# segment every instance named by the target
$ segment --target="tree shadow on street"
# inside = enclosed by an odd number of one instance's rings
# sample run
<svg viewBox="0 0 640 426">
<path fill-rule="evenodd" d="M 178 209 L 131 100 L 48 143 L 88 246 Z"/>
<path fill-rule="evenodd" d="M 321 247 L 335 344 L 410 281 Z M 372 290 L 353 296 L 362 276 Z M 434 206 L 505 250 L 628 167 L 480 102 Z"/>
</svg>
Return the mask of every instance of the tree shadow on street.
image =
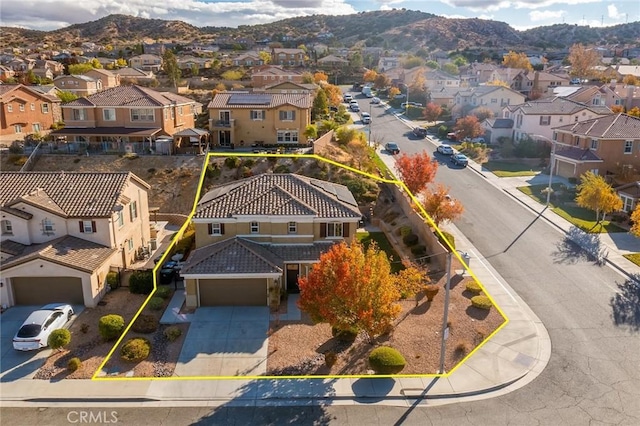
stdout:
<svg viewBox="0 0 640 426">
<path fill-rule="evenodd" d="M 564 239 L 556 245 L 557 250 L 553 252 L 554 263 L 561 264 L 575 264 L 582 261 L 594 262 L 600 265 L 605 264 L 608 253 L 605 247 L 602 246 L 599 235 L 587 233 L 576 227 L 572 227 L 567 233 Z"/>
<path fill-rule="evenodd" d="M 616 326 L 620 327 L 625 326 L 635 332 L 640 331 L 640 275 L 635 274 L 633 278 L 618 284 L 618 292 L 611 298 L 610 303 L 612 310 L 612 318 Z"/>
</svg>

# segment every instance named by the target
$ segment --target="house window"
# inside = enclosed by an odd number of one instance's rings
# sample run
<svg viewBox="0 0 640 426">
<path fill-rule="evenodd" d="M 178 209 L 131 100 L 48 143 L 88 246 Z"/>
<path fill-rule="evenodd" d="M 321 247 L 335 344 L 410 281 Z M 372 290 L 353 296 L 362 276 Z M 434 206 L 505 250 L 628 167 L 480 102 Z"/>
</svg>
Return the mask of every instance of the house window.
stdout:
<svg viewBox="0 0 640 426">
<path fill-rule="evenodd" d="M 116 113 L 115 109 L 111 108 L 105 108 L 107 109 L 103 109 L 103 117 L 104 121 L 115 121 L 116 119 Z"/>
<path fill-rule="evenodd" d="M 598 148 L 598 140 L 594 139 L 592 139 L 590 148 L 593 150 L 597 150 Z"/>
<path fill-rule="evenodd" d="M 497 104 L 497 98 L 492 98 L 491 101 L 492 104 Z"/>
<path fill-rule="evenodd" d="M 516 124 L 517 128 L 520 128 L 522 124 L 523 119 L 522 115 L 518 115 L 516 118 Z"/>
<path fill-rule="evenodd" d="M 41 109 L 42 113 L 46 114 L 49 113 L 49 105 L 48 103 L 44 103 L 41 105 Z"/>
<path fill-rule="evenodd" d="M 252 221 L 250 224 L 250 231 L 252 234 L 256 234 L 259 233 L 259 223 L 256 221 Z"/>
<path fill-rule="evenodd" d="M 540 116 L 540 119 L 539 124 L 542 125 L 549 125 L 551 120 L 550 121 L 550 116 Z"/>
<path fill-rule="evenodd" d="M 579 145 L 579 138 L 578 136 L 574 136 L 574 145 L 577 146 Z"/>
<path fill-rule="evenodd" d="M 334 222 L 332 223 L 327 223 L 327 234 L 326 232 L 327 237 L 342 237 L 343 229 L 343 224 L 338 222 Z"/>
<path fill-rule="evenodd" d="M 85 110 L 83 109 L 73 109 L 73 120 L 80 121 L 86 120 L 87 119 L 87 115 Z"/>
<path fill-rule="evenodd" d="M 120 229 L 123 225 L 124 227 L 124 215 L 122 211 L 118 211 L 117 214 L 117 220 L 118 226 Z"/>
<path fill-rule="evenodd" d="M 30 103 L 30 109 L 31 111 L 35 111 L 35 105 L 34 103 Z"/>
<path fill-rule="evenodd" d="M 169 116 L 169 111 L 168 109 L 164 109 L 164 120 L 167 120 Z"/>
<path fill-rule="evenodd" d="M 7 106 L 7 111 L 9 112 L 13 112 L 13 106 L 9 104 Z"/>
<path fill-rule="evenodd" d="M 133 239 L 129 238 L 128 241 L 128 247 L 129 251 L 133 250 Z"/>
<path fill-rule="evenodd" d="M 42 222 L 42 226 L 43 234 L 46 235 L 52 235 L 55 233 L 54 224 L 48 219 L 44 219 Z"/>
<path fill-rule="evenodd" d="M 136 201 L 132 201 L 129 205 L 130 213 L 130 218 L 131 222 L 134 222 L 136 218 L 137 220 L 138 215 L 137 210 L 137 203 Z"/>
<path fill-rule="evenodd" d="M 629 140 L 627 141 L 625 141 L 624 150 L 624 154 L 628 154 L 632 153 L 633 143 L 633 141 Z"/>
<path fill-rule="evenodd" d="M 289 111 L 281 111 L 279 112 L 279 116 L 281 121 L 291 121 L 295 120 L 295 111 L 293 110 Z"/>
<path fill-rule="evenodd" d="M 13 233 L 11 221 L 7 220 L 4 220 L 0 221 L 0 226 L 2 235 L 13 235 Z"/>
<path fill-rule="evenodd" d="M 154 113 L 153 109 L 132 109 L 131 112 L 131 121 L 143 121 L 150 122 L 155 121 L 154 117 Z"/>
<path fill-rule="evenodd" d="M 181 117 L 183 114 L 183 108 L 184 107 L 180 106 L 178 108 L 178 113 Z"/>
<path fill-rule="evenodd" d="M 16 124 L 15 126 L 14 124 L 14 131 L 16 134 L 21 133 L 22 133 L 22 126 L 20 124 Z"/>
<path fill-rule="evenodd" d="M 220 223 L 209 223 L 208 226 L 208 231 L 209 235 L 223 235 L 224 233 L 224 224 Z"/>
<path fill-rule="evenodd" d="M 628 213 L 632 212 L 634 209 L 634 199 L 631 197 L 626 196 L 622 194 L 620 194 L 620 196 L 623 202 L 623 205 L 622 210 Z"/>
<path fill-rule="evenodd" d="M 278 131 L 277 134 L 277 141 L 279 142 L 290 143 L 298 143 L 298 131 Z"/>
<path fill-rule="evenodd" d="M 96 231 L 96 225 L 95 221 L 87 220 L 81 220 L 83 221 L 79 221 L 79 223 L 80 233 L 84 233 L 88 234 L 97 232 Z"/>
<path fill-rule="evenodd" d="M 296 222 L 289 222 L 288 225 L 288 233 L 291 234 L 296 234 L 297 232 L 297 226 Z"/>
<path fill-rule="evenodd" d="M 40 124 L 38 123 L 33 123 L 32 126 L 32 131 L 35 133 L 39 133 L 41 129 L 40 128 Z"/>
<path fill-rule="evenodd" d="M 26 111 L 25 110 L 25 105 L 23 104 L 19 104 L 19 110 L 22 112 Z"/>
<path fill-rule="evenodd" d="M 251 120 L 257 121 L 258 120 L 264 120 L 265 118 L 265 111 L 263 110 L 251 110 L 250 112 L 250 116 Z"/>
</svg>

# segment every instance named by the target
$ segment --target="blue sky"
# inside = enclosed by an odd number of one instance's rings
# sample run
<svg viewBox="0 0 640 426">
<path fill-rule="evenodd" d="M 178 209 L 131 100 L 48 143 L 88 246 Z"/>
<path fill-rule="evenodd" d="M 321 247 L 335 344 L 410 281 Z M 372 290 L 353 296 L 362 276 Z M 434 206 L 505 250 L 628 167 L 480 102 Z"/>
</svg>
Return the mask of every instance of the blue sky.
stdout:
<svg viewBox="0 0 640 426">
<path fill-rule="evenodd" d="M 195 0 L 82 0 L 21 0 L 2 2 L 0 18 L 2 25 L 47 30 L 59 28 L 72 24 L 95 20 L 110 14 L 117 13 L 149 18 L 182 20 L 197 26 L 229 26 L 248 25 L 271 22 L 296 16 L 318 14 L 348 14 L 364 11 L 398 8 L 422 11 L 448 17 L 490 19 L 505 22 L 520 30 L 533 27 L 563 23 L 596 26 L 608 26 L 628 22 L 640 21 L 640 0 L 416 0 Z"/>
</svg>

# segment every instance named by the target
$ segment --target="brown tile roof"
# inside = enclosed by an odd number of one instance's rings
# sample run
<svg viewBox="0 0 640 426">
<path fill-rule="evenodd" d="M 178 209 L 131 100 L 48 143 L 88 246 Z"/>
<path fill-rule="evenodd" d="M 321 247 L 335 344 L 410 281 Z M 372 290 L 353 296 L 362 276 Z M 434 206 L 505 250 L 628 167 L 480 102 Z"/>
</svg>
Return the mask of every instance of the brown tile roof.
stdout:
<svg viewBox="0 0 640 426">
<path fill-rule="evenodd" d="M 49 102 L 60 103 L 60 99 L 56 96 L 50 94 L 46 94 L 36 90 L 30 88 L 21 84 L 0 84 L 0 102 L 5 102 L 11 99 L 9 97 L 12 92 L 16 91 L 21 90 L 27 91 L 36 96 L 48 100 Z"/>
<path fill-rule="evenodd" d="M 12 256 L 18 255 L 24 252 L 24 250 L 29 246 L 10 240 L 3 240 L 1 246 L 1 251 L 8 254 Z"/>
<path fill-rule="evenodd" d="M 512 113 L 520 109 L 524 115 L 550 115 L 561 114 L 565 115 L 570 114 L 574 114 L 585 109 L 601 115 L 607 114 L 611 114 L 611 110 L 605 106 L 591 106 L 562 97 L 555 97 L 551 98 L 540 99 L 533 101 L 529 101 L 522 104 L 506 106 Z"/>
<path fill-rule="evenodd" d="M 31 213 L 25 212 L 21 210 L 7 206 L 1 206 L 0 210 L 18 217 L 20 217 L 27 220 L 31 219 L 33 216 Z"/>
<path fill-rule="evenodd" d="M 266 109 L 275 108 L 284 105 L 290 105 L 304 109 L 310 108 L 312 104 L 311 93 L 269 93 L 261 92 L 257 93 L 239 92 L 223 92 L 217 94 L 208 105 L 208 108 L 221 109 L 227 109 L 231 108 L 238 109 Z"/>
<path fill-rule="evenodd" d="M 36 244 L 24 247 L 21 253 L 4 261 L 0 267 L 1 270 L 6 270 L 29 261 L 38 259 L 50 261 L 65 266 L 85 272 L 91 273 L 109 259 L 118 250 L 75 237 L 69 236 L 65 236 L 54 240 L 40 244 Z"/>
<path fill-rule="evenodd" d="M 172 105 L 174 102 L 178 104 L 191 104 L 196 102 L 191 99 L 169 92 L 160 92 L 140 86 L 133 85 L 131 86 L 120 86 L 108 89 L 79 99 L 89 101 L 91 105 L 109 107 L 159 107 Z M 86 106 L 86 102 L 78 102 L 78 99 L 65 104 L 65 106 Z"/>
<path fill-rule="evenodd" d="M 600 157 L 591 150 L 587 148 L 571 147 L 563 147 L 556 150 L 555 156 L 559 157 L 563 157 L 568 159 L 580 161 L 603 161 Z"/>
<path fill-rule="evenodd" d="M 122 201 L 122 193 L 126 184 L 133 180 L 148 188 L 147 184 L 131 172 L 102 173 L 96 172 L 64 172 L 0 172 L 0 185 L 3 189 L 0 193 L 0 207 L 12 207 L 18 202 L 25 202 L 64 217 L 110 217 L 113 212 L 113 207 Z"/>
<path fill-rule="evenodd" d="M 193 218 L 207 219 L 212 218 L 228 218 L 247 215 L 296 216 L 311 216 L 319 218 L 360 218 L 361 214 L 353 196 L 346 186 L 293 174 L 261 174 L 232 183 L 220 186 L 206 193 L 200 201 Z"/>
<path fill-rule="evenodd" d="M 604 139 L 640 139 L 640 118 L 634 117 L 623 113 L 619 113 L 568 125 L 558 127 L 553 130 L 568 132 L 575 135 Z"/>
</svg>

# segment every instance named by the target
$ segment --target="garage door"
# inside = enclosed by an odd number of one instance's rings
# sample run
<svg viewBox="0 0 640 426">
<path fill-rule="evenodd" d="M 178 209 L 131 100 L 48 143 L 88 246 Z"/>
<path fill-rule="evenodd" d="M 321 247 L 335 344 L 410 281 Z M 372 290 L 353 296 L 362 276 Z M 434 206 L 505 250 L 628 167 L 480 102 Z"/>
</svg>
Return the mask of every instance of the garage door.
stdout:
<svg viewBox="0 0 640 426">
<path fill-rule="evenodd" d="M 21 305 L 42 305 L 50 303 L 61 302 L 84 305 L 84 300 L 81 279 L 76 277 L 15 277 L 11 279 L 14 295 L 15 303 Z"/>
<path fill-rule="evenodd" d="M 263 278 L 259 279 L 239 279 L 217 280 L 199 280 L 200 306 L 223 306 L 227 305 L 240 306 L 267 306 L 267 288 L 266 279 Z"/>
<path fill-rule="evenodd" d="M 563 162 L 559 161 L 558 163 L 557 170 L 557 175 L 567 178 L 572 177 L 574 177 L 574 165 L 571 163 Z"/>
</svg>

